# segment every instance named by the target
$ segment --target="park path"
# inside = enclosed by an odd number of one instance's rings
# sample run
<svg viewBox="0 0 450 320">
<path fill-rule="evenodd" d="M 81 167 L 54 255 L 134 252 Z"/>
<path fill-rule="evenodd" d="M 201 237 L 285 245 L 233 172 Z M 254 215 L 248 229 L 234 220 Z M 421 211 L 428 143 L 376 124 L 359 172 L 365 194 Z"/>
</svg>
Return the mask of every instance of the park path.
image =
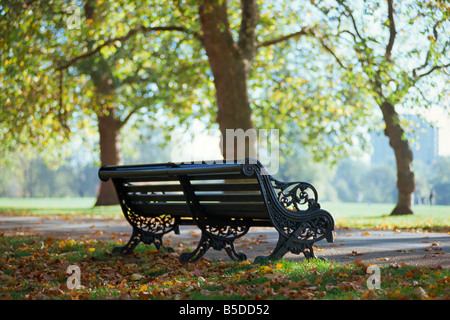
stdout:
<svg viewBox="0 0 450 320">
<path fill-rule="evenodd" d="M 317 256 L 340 262 L 349 263 L 361 258 L 363 263 L 369 264 L 398 265 L 405 264 L 417 266 L 432 266 L 450 269 L 450 237 L 449 233 L 427 232 L 399 232 L 383 230 L 336 230 L 335 243 L 328 243 L 324 240 L 317 243 L 315 251 Z M 126 243 L 131 233 L 131 228 L 124 218 L 87 217 L 83 216 L 16 216 L 0 215 L 0 236 L 18 236 L 35 235 L 82 239 L 95 239 L 103 241 L 122 241 Z M 276 244 L 278 238 L 277 233 L 273 228 L 266 228 L 258 227 L 250 230 L 248 234 L 236 241 L 236 247 L 238 251 L 243 251 L 251 262 L 257 256 L 270 254 Z M 187 246 L 194 247 L 200 238 L 200 231 L 194 227 L 182 226 L 180 230 L 180 235 L 170 234 L 164 238 L 165 244 L 169 246 L 182 248 Z M 211 249 L 206 253 L 205 258 L 229 260 L 227 253 L 216 251 Z M 288 254 L 284 258 L 303 259 L 303 256 Z"/>
</svg>

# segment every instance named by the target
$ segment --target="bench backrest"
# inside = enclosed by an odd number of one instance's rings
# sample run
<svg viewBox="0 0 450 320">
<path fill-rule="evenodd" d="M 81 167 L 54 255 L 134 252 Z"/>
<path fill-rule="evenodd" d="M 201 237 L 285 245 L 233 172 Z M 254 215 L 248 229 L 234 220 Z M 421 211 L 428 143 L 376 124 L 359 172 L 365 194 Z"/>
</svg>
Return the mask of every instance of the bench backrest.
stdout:
<svg viewBox="0 0 450 320">
<path fill-rule="evenodd" d="M 261 187 L 255 176 L 249 176 L 243 173 L 243 164 L 236 162 L 230 164 L 226 163 L 193 163 L 117 166 L 103 166 L 99 171 L 99 176 L 101 180 L 105 181 L 111 178 L 116 188 L 121 203 L 143 216 L 156 216 L 164 214 L 183 217 L 191 217 L 191 212 L 188 203 L 196 202 L 201 205 L 205 213 L 209 216 L 220 216 L 236 218 L 269 219 L 267 211 L 261 191 Z"/>
</svg>

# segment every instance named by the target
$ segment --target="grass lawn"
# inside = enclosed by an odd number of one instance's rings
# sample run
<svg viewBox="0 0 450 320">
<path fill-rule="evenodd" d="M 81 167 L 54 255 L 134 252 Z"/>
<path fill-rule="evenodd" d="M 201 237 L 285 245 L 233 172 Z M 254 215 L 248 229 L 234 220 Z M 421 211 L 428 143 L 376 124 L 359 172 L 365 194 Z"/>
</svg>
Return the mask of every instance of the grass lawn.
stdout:
<svg viewBox="0 0 450 320">
<path fill-rule="evenodd" d="M 119 206 L 108 206 L 94 207 L 96 199 L 87 197 L 85 198 L 0 198 L 0 213 L 20 214 L 41 215 L 50 215 L 54 214 L 67 215 L 75 214 L 80 215 L 94 215 L 113 216 L 122 216 L 122 212 Z"/>
<path fill-rule="evenodd" d="M 322 203 L 322 207 L 330 212 L 334 216 L 336 225 L 339 228 L 385 229 L 385 230 L 408 229 L 446 232 L 450 232 L 450 206 L 434 205 L 435 206 L 423 205 L 415 205 L 413 215 L 399 216 L 390 216 L 390 212 L 394 209 L 395 204 L 363 203 Z"/>
</svg>

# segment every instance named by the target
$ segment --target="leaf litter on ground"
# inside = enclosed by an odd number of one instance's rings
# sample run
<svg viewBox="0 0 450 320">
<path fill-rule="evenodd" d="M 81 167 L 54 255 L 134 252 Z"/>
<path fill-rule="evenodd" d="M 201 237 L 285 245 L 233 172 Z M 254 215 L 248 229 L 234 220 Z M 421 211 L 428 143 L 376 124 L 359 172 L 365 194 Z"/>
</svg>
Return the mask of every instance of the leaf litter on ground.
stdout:
<svg viewBox="0 0 450 320">
<path fill-rule="evenodd" d="M 247 299 L 255 300 L 264 299 L 310 300 L 329 299 L 450 299 L 450 271 L 438 267 L 420 268 L 403 265 L 389 265 L 381 268 L 381 289 L 368 290 L 367 282 L 370 275 L 367 271 L 369 266 L 363 263 L 361 257 L 348 264 L 339 264 L 332 261 L 312 260 L 283 260 L 265 264 L 257 264 L 246 261 L 238 262 L 203 259 L 194 263 L 181 264 L 178 259 L 180 252 L 187 249 L 183 246 L 178 246 L 175 253 L 160 252 L 151 246 L 137 246 L 136 253 L 126 256 L 118 256 L 111 253 L 117 242 L 105 242 L 89 239 L 84 240 L 31 237 L 0 237 L 1 256 L 0 261 L 0 299 L 59 299 L 63 300 L 106 299 Z M 68 287 L 68 280 L 72 275 L 67 272 L 68 268 L 74 265 L 79 268 L 80 285 L 73 290 Z M 256 243 L 265 239 L 252 239 L 249 244 Z M 433 249 L 429 249 L 439 253 L 438 246 Z"/>
</svg>

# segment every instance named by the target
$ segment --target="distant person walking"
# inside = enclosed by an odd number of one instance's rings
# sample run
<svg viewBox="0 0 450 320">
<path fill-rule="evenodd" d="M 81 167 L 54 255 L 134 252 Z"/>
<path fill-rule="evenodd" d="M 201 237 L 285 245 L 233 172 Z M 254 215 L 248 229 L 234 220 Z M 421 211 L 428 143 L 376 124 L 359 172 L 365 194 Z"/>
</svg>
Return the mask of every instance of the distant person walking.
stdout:
<svg viewBox="0 0 450 320">
<path fill-rule="evenodd" d="M 431 189 L 429 197 L 430 205 L 430 206 L 433 205 L 434 198 L 435 196 L 435 192 L 434 188 L 432 189 Z"/>
</svg>

